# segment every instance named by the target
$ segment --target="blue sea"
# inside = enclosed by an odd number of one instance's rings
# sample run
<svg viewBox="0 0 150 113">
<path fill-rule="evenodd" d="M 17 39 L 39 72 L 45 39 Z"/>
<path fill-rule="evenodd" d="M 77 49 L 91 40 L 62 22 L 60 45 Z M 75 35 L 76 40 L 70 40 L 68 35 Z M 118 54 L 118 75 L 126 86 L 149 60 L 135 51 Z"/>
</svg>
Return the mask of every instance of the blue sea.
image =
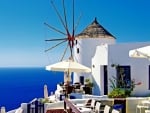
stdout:
<svg viewBox="0 0 150 113">
<path fill-rule="evenodd" d="M 16 108 L 20 106 L 21 103 L 28 102 L 35 98 L 42 98 L 44 94 L 43 93 L 44 85 L 46 84 L 48 87 L 49 95 L 51 91 L 52 92 L 53 92 L 57 89 L 56 88 L 57 83 L 63 82 L 63 72 L 54 72 L 45 70 L 44 66 L 43 68 L 0 68 L 0 107 L 3 106 L 5 106 L 6 110 L 8 111 Z"/>
</svg>

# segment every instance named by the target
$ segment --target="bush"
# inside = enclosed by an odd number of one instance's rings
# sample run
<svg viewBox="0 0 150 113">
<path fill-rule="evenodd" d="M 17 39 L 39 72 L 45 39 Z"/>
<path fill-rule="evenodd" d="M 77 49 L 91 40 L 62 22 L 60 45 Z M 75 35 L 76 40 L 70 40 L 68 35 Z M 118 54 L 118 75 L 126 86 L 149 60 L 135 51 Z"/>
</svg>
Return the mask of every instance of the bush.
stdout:
<svg viewBox="0 0 150 113">
<path fill-rule="evenodd" d="M 114 88 L 108 95 L 109 98 L 122 98 L 127 97 L 126 92 L 124 89 L 118 88 Z"/>
<path fill-rule="evenodd" d="M 41 98 L 40 101 L 42 104 L 47 103 L 54 103 L 52 101 L 46 98 Z"/>
</svg>

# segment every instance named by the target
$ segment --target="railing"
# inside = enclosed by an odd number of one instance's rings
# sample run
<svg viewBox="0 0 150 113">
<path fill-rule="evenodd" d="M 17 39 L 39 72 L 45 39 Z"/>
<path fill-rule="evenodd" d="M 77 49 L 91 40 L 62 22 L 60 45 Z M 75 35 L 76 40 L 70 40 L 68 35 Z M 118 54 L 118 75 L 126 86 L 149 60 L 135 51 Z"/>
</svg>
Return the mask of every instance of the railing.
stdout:
<svg viewBox="0 0 150 113">
<path fill-rule="evenodd" d="M 68 113 L 69 112 L 70 113 L 74 112 L 72 113 L 82 113 L 78 110 L 80 109 L 76 109 L 78 108 L 71 102 L 67 99 L 64 99 L 64 110 Z M 69 110 L 67 110 L 67 105 L 69 108 Z"/>
<path fill-rule="evenodd" d="M 27 113 L 44 113 L 44 104 L 43 104 L 37 100 L 33 101 L 35 102 L 29 103 L 27 105 Z"/>
</svg>

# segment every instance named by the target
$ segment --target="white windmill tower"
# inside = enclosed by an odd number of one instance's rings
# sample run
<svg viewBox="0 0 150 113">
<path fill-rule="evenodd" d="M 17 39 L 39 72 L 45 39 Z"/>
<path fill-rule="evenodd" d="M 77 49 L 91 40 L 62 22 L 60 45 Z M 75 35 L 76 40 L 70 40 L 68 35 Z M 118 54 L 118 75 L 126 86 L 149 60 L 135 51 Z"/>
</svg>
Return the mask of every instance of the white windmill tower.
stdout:
<svg viewBox="0 0 150 113">
<path fill-rule="evenodd" d="M 102 26 L 98 23 L 96 17 L 95 20 L 80 33 L 81 34 L 76 35 L 75 42 L 76 47 L 74 49 L 74 59 L 78 62 L 86 66 L 91 67 L 91 60 L 95 53 L 96 49 L 97 46 L 103 44 L 115 44 L 116 40 L 114 36 L 110 33 Z M 82 74 L 74 73 L 74 79 L 73 77 L 74 83 L 77 82 L 81 82 L 83 85 L 85 78 L 90 77 L 90 74 Z"/>
</svg>

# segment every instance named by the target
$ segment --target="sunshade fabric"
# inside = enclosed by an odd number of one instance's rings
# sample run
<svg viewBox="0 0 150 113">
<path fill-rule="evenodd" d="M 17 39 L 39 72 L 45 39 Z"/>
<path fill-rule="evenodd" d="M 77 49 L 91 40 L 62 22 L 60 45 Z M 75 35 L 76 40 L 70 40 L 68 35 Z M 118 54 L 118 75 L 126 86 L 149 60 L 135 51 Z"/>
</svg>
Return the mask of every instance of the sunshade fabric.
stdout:
<svg viewBox="0 0 150 113">
<path fill-rule="evenodd" d="M 48 98 L 48 92 L 47 85 L 44 85 L 44 98 Z"/>
<path fill-rule="evenodd" d="M 143 47 L 135 49 L 129 51 L 129 55 L 130 57 L 141 58 L 146 58 L 150 59 L 150 46 L 147 46 Z"/>
<path fill-rule="evenodd" d="M 91 69 L 74 61 L 72 60 L 63 60 L 65 61 L 58 62 L 58 63 L 46 66 L 46 70 L 58 71 L 69 72 L 73 72 L 82 73 L 82 72 L 86 73 L 90 73 L 91 71 Z"/>
</svg>

